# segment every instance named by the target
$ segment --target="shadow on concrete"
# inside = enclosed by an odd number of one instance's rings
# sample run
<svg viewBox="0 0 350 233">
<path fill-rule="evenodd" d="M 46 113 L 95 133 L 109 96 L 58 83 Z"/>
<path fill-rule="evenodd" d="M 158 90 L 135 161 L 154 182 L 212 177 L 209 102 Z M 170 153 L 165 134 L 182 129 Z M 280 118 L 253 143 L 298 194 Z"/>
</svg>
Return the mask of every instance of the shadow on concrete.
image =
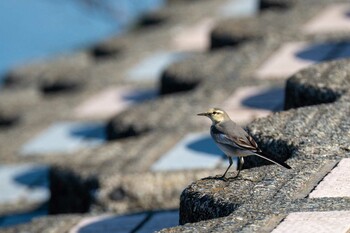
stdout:
<svg viewBox="0 0 350 233">
<path fill-rule="evenodd" d="M 330 52 L 331 51 L 336 47 L 338 43 L 329 42 L 331 43 L 314 44 L 310 46 L 303 50 L 299 51 L 295 54 L 298 58 L 315 62 L 320 62 L 325 60 Z"/>
<path fill-rule="evenodd" d="M 43 205 L 32 211 L 19 213 L 12 214 L 8 215 L 0 216 L 0 229 L 4 227 L 8 227 L 13 226 L 19 224 L 23 224 L 29 222 L 33 219 L 37 217 L 40 217 L 48 215 L 47 204 L 43 204 Z"/>
<path fill-rule="evenodd" d="M 114 216 L 110 216 L 96 221 L 81 227 L 77 232 L 80 233 L 101 232 L 104 231 L 108 232 L 113 229 L 117 232 L 121 231 L 122 232 L 131 232 L 143 219 L 138 220 L 140 221 L 133 221 L 133 216 L 125 216 L 118 217 Z M 120 222 L 119 224 L 118 218 L 124 218 L 125 226 L 124 224 L 124 228 Z M 127 220 L 128 217 L 131 219 Z"/>
<path fill-rule="evenodd" d="M 216 146 L 213 140 L 210 136 L 206 136 L 199 139 L 186 145 L 187 148 L 194 151 L 204 153 L 211 156 L 224 156 L 223 152 Z"/>
<path fill-rule="evenodd" d="M 87 140 L 92 139 L 105 140 L 106 138 L 106 126 L 101 124 L 90 124 L 92 125 L 85 124 L 87 125 L 75 126 L 71 128 L 73 129 L 70 129 L 70 134 L 74 137 L 83 138 L 81 139 Z"/>
<path fill-rule="evenodd" d="M 137 103 L 148 100 L 156 98 L 158 95 L 157 91 L 153 89 L 149 90 L 145 90 L 137 91 L 130 93 L 124 95 L 123 98 L 124 100 L 134 102 L 132 103 Z"/>
<path fill-rule="evenodd" d="M 347 11 L 346 11 L 344 15 L 346 16 L 344 17 L 350 18 L 350 10 L 349 10 Z"/>
<path fill-rule="evenodd" d="M 327 42 L 329 43 L 314 44 L 303 50 L 296 53 L 295 56 L 301 59 L 307 60 L 315 62 L 330 61 L 330 60 L 346 58 L 350 57 L 350 49 L 348 49 L 350 46 L 350 42 Z"/>
<path fill-rule="evenodd" d="M 178 222 L 179 215 L 178 210 L 169 209 L 169 210 L 140 212 L 132 214 L 127 215 L 115 216 L 117 215 L 103 217 L 99 220 L 90 223 L 83 226 L 77 230 L 78 233 L 103 232 L 101 231 L 108 232 L 154 232 L 160 230 L 164 228 L 176 226 Z"/>
<path fill-rule="evenodd" d="M 13 179 L 14 181 L 18 183 L 26 186 L 29 188 L 39 188 L 37 187 L 49 188 L 48 179 L 49 173 L 49 169 L 46 167 L 39 167 L 28 170 L 20 174 L 16 175 Z"/>
<path fill-rule="evenodd" d="M 277 106 L 281 105 L 277 102 L 281 102 L 282 106 L 283 105 L 284 101 L 284 88 L 271 88 L 255 95 L 245 98 L 242 102 L 243 105 L 250 108 L 261 109 L 267 110 L 274 111 L 276 110 L 276 106 Z"/>
</svg>

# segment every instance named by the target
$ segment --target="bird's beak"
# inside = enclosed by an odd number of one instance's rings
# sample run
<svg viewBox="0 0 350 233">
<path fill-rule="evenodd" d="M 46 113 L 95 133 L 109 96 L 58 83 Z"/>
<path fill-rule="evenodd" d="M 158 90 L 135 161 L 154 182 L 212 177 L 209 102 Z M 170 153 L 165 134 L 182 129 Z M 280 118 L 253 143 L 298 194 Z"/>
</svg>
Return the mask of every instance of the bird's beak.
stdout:
<svg viewBox="0 0 350 233">
<path fill-rule="evenodd" d="M 201 116 L 208 116 L 208 113 L 206 112 L 204 113 L 199 113 L 196 115 Z"/>
</svg>

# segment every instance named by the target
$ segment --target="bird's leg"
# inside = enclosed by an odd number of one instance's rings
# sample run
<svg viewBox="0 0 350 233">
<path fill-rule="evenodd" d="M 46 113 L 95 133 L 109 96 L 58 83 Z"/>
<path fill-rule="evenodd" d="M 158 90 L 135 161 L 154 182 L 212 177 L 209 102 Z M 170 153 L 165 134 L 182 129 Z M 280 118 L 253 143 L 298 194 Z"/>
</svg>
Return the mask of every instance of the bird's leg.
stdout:
<svg viewBox="0 0 350 233">
<path fill-rule="evenodd" d="M 229 165 L 225 172 L 222 176 L 221 178 L 225 180 L 226 179 L 226 175 L 228 171 L 232 165 L 233 164 L 232 157 L 228 157 L 229 161 Z"/>
<path fill-rule="evenodd" d="M 240 172 L 242 169 L 244 162 L 244 158 L 243 157 L 239 157 L 238 164 L 239 162 L 239 166 L 237 175 L 234 177 L 238 177 L 240 173 Z"/>
</svg>

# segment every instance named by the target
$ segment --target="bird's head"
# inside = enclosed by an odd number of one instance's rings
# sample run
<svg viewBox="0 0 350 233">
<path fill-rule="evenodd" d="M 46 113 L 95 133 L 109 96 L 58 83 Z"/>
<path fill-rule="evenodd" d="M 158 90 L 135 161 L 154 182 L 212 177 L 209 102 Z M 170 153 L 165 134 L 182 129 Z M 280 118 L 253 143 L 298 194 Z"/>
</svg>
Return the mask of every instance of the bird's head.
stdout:
<svg viewBox="0 0 350 233">
<path fill-rule="evenodd" d="M 230 119 L 227 113 L 223 110 L 219 108 L 210 108 L 207 112 L 196 114 L 199 116 L 205 116 L 211 119 L 214 125 L 215 124 L 220 123 L 226 120 L 228 120 Z"/>
</svg>

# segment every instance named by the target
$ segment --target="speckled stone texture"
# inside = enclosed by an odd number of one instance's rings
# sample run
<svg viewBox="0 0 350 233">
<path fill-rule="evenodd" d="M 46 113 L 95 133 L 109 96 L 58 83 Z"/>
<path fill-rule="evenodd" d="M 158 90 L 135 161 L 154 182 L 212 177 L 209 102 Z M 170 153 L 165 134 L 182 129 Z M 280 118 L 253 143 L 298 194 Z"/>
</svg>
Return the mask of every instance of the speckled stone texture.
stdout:
<svg viewBox="0 0 350 233">
<path fill-rule="evenodd" d="M 180 223 L 182 224 L 226 216 L 248 203 L 257 203 L 265 202 L 272 198 L 278 201 L 280 196 L 286 202 L 305 197 L 317 183 L 315 183 L 315 174 L 324 174 L 332 168 L 331 161 L 337 161 L 342 158 L 350 156 L 350 122 L 349 118 L 350 112 L 350 102 L 340 100 L 335 103 L 304 107 L 274 114 L 268 117 L 259 119 L 248 125 L 247 130 L 252 135 L 263 150 L 279 159 L 287 161 L 293 169 L 288 171 L 275 166 L 260 166 L 267 163 L 256 156 L 247 157 L 245 167 L 259 167 L 243 171 L 241 178 L 225 182 L 213 179 L 205 179 L 193 183 L 184 190 L 181 196 L 180 209 Z M 327 77 L 322 87 L 336 88 L 340 86 L 347 90 L 348 81 L 343 81 L 349 74 L 348 69 L 342 69 L 349 61 L 339 61 L 312 67 L 309 70 L 321 77 Z M 338 67 L 334 69 L 324 69 L 320 71 L 318 67 Z M 251 212 L 261 210 L 261 206 L 256 206 Z M 296 77 L 307 72 L 302 70 Z M 312 101 L 312 97 L 318 95 L 310 95 L 309 99 Z M 267 212 L 274 207 L 268 207 Z M 311 82 L 316 83 L 312 77 Z M 304 92 L 309 91 L 305 87 Z M 330 81 L 334 78 L 334 82 Z"/>
<path fill-rule="evenodd" d="M 285 109 L 295 108 L 304 106 L 320 104 L 321 103 L 330 103 L 335 101 L 341 97 L 345 98 L 349 98 L 350 94 L 349 90 L 350 84 L 350 60 L 335 61 L 316 65 L 295 74 L 287 81 L 286 88 Z"/>
<path fill-rule="evenodd" d="M 25 110 L 36 103 L 40 101 L 40 97 L 39 93 L 35 90 L 28 88 L 30 89 L 14 88 L 9 89 L 1 90 L 0 97 L 1 100 L 0 105 L 0 128 L 6 128 L 14 126 L 19 123 L 21 119 L 25 113 Z"/>
<path fill-rule="evenodd" d="M 294 159 L 288 162 L 294 169 L 286 171 L 275 166 L 263 166 L 241 171 L 242 176 L 238 179 L 233 179 L 226 182 L 219 179 L 204 178 L 189 185 L 183 192 L 180 199 L 180 224 L 192 223 L 226 216 L 246 208 L 256 215 L 260 212 L 269 213 L 275 213 L 274 208 L 281 208 L 278 212 L 288 212 L 290 208 L 288 206 L 298 198 L 302 198 L 306 196 L 326 173 L 334 166 L 334 162 L 319 160 L 311 161 Z M 280 202 L 281 206 L 266 207 L 274 202 Z M 316 177 L 313 175 L 317 173 Z"/>
<path fill-rule="evenodd" d="M 117 174 L 102 180 L 101 186 L 105 187 L 103 191 L 100 192 L 98 199 L 99 205 L 103 208 L 116 213 L 122 213 L 144 211 L 158 209 L 171 209 L 178 208 L 179 204 L 179 197 L 183 189 L 190 183 L 208 175 L 216 170 L 200 170 L 192 171 L 188 170 L 186 171 L 160 172 L 148 172 L 129 174 Z M 163 187 L 160 190 L 159 187 Z"/>
</svg>

